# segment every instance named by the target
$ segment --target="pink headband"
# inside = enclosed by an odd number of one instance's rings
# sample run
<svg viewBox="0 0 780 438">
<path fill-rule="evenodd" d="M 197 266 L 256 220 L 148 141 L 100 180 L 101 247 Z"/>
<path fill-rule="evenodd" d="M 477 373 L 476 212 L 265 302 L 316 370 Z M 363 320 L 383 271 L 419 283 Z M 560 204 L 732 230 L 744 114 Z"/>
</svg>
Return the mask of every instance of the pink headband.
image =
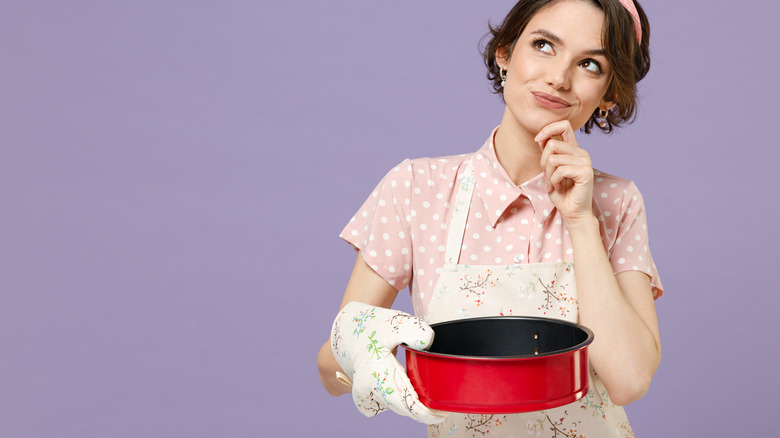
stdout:
<svg viewBox="0 0 780 438">
<path fill-rule="evenodd" d="M 633 0 L 619 0 L 622 5 L 624 6 L 631 16 L 634 22 L 638 42 L 641 44 L 641 39 L 642 33 L 640 20 L 638 12 L 634 4 Z"/>
</svg>

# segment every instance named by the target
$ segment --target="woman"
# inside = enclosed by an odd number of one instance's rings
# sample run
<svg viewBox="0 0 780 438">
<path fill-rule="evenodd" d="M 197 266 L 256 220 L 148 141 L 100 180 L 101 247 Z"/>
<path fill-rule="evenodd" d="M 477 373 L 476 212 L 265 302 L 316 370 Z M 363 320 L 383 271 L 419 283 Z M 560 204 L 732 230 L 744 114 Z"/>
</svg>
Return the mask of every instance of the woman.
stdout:
<svg viewBox="0 0 780 438">
<path fill-rule="evenodd" d="M 390 171 L 340 235 L 360 251 L 329 340 L 320 351 L 318 362 L 322 383 L 334 396 L 351 391 L 356 405 L 367 416 L 389 409 L 429 424 L 429 436 L 569 436 L 612 437 L 633 436 L 622 406 L 643 396 L 660 361 L 660 344 L 654 300 L 664 293 L 648 247 L 646 219 L 642 197 L 633 182 L 594 170 L 587 152 L 579 146 L 575 130 L 589 131 L 596 125 L 606 132 L 635 115 L 635 87 L 649 69 L 647 19 L 640 6 L 630 0 L 520 0 L 491 36 L 484 53 L 489 77 L 507 105 L 501 122 L 477 153 L 406 161 Z M 432 411 L 421 405 L 392 352 L 401 341 L 426 348 L 433 336 L 428 324 L 447 320 L 501 314 L 551 317 L 582 323 L 596 334 L 590 347 L 591 391 L 581 400 L 552 410 L 508 415 L 472 415 Z M 399 290 L 408 286 L 418 318 L 389 310 Z"/>
</svg>

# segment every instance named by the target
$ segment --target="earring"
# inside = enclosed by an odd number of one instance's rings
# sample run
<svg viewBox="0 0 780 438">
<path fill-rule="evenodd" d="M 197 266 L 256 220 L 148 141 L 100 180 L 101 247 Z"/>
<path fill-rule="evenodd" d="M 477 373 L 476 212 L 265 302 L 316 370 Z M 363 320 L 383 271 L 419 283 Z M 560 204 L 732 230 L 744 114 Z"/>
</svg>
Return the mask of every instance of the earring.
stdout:
<svg viewBox="0 0 780 438">
<path fill-rule="evenodd" d="M 503 89 L 505 86 L 506 80 L 506 76 L 507 70 L 500 68 L 500 74 L 501 82 L 500 84 Z"/>
<path fill-rule="evenodd" d="M 606 110 L 599 108 L 599 116 L 601 120 L 598 124 L 600 128 L 606 128 L 607 124 L 608 110 Z"/>
</svg>

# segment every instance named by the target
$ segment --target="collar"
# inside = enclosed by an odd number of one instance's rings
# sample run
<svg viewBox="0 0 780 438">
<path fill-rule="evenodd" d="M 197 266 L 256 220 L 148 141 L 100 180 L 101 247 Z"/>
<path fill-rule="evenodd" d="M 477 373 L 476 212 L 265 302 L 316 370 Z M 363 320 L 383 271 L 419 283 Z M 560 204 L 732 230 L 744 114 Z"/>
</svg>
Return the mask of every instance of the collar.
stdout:
<svg viewBox="0 0 780 438">
<path fill-rule="evenodd" d="M 554 207 L 544 186 L 543 172 L 519 186 L 515 185 L 499 162 L 496 155 L 493 140 L 498 127 L 496 127 L 484 144 L 475 154 L 473 164 L 476 187 L 476 195 L 483 203 L 489 219 L 494 229 L 505 210 L 519 198 L 526 198 L 523 202 L 530 203 L 534 209 L 535 215 L 538 223 L 542 223 L 552 215 Z"/>
</svg>

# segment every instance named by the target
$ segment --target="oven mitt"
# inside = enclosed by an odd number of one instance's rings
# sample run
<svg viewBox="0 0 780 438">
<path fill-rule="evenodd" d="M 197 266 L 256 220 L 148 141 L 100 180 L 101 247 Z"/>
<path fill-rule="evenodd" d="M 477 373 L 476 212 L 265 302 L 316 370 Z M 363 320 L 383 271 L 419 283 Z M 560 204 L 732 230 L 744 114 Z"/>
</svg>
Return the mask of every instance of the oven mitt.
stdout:
<svg viewBox="0 0 780 438">
<path fill-rule="evenodd" d="M 395 357 L 393 351 L 401 342 L 419 349 L 428 349 L 434 337 L 433 329 L 420 319 L 404 312 L 372 306 L 357 302 L 350 302 L 342 310 L 333 323 L 331 335 L 331 346 L 338 363 L 347 376 L 336 374 L 343 383 L 349 384 L 351 379 L 353 400 L 358 409 L 363 415 L 370 417 L 388 409 L 426 424 L 440 423 L 446 419 L 446 414 L 426 408 L 420 401 L 404 369 Z"/>
</svg>

